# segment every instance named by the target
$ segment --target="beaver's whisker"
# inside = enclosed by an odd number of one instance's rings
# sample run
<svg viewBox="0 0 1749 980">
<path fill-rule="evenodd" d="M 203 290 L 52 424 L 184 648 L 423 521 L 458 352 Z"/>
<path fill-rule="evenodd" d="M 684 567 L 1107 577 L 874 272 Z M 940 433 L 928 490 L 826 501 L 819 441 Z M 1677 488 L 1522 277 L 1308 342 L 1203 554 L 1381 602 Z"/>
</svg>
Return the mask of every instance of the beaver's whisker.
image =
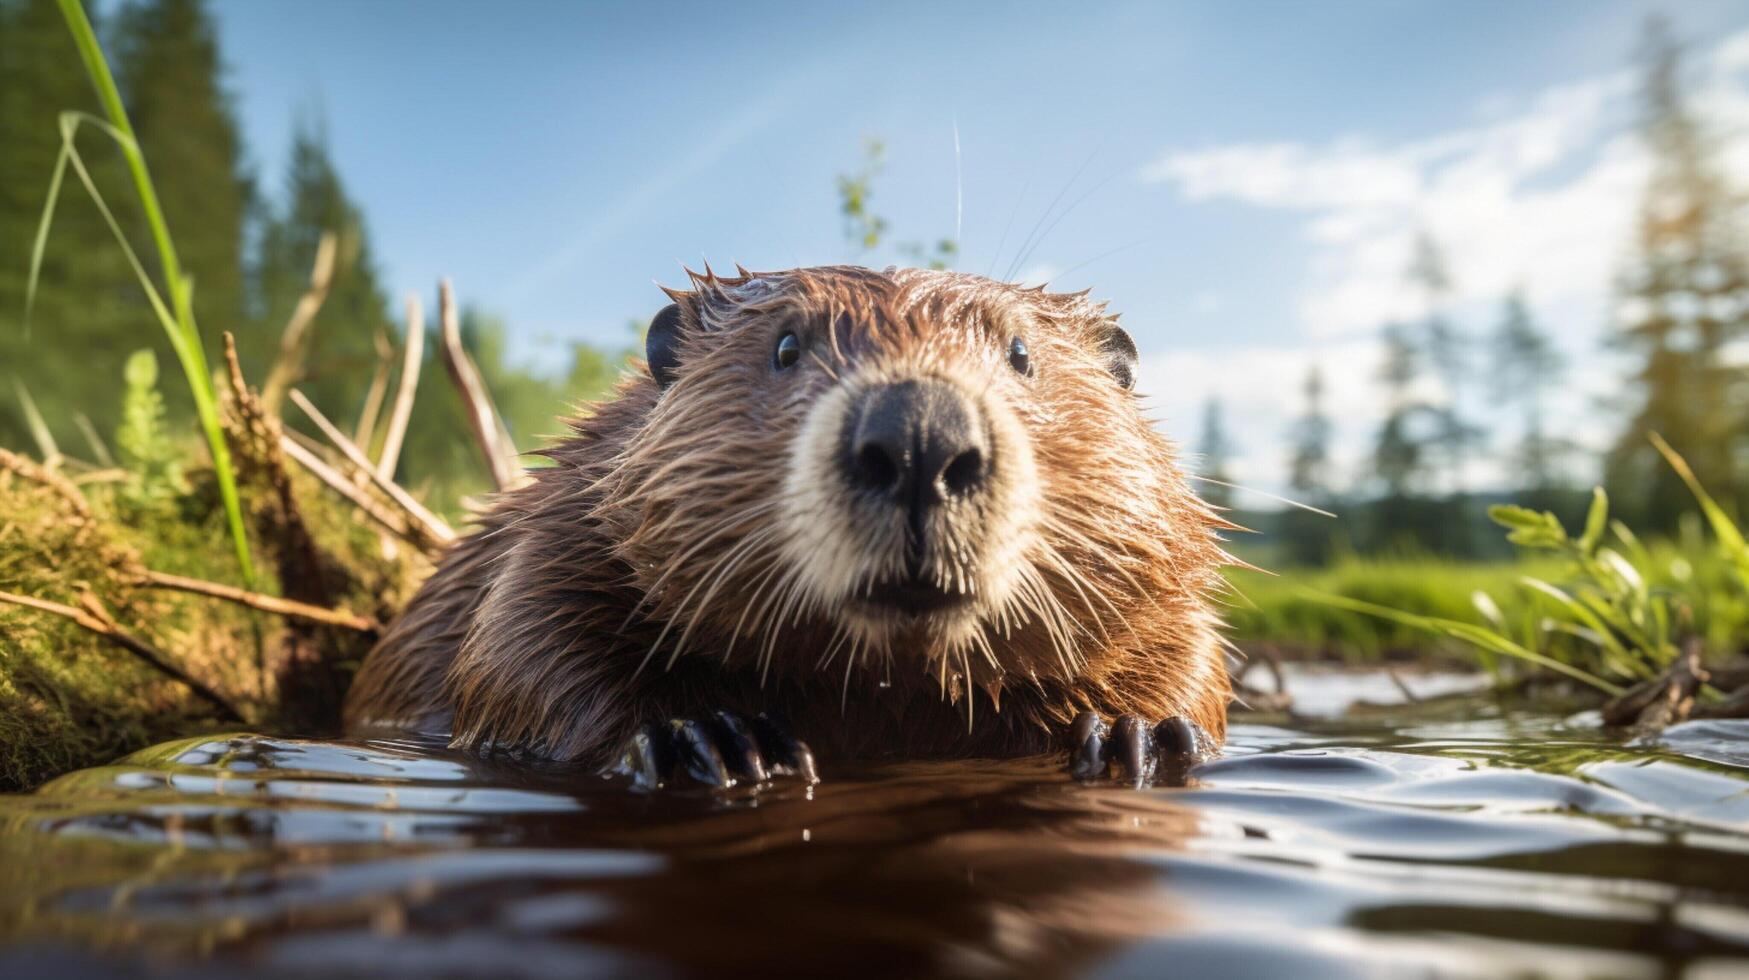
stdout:
<svg viewBox="0 0 1749 980">
<path fill-rule="evenodd" d="M 846 664 L 841 695 L 841 716 L 847 714 L 848 708 L 848 693 L 852 674 L 862 651 L 863 641 L 860 635 L 853 644 L 849 655 L 846 659 Z"/>
<path fill-rule="evenodd" d="M 810 350 L 809 355 L 820 367 L 833 382 L 842 382 L 835 370 L 822 358 L 815 352 Z"/>
<path fill-rule="evenodd" d="M 963 643 L 958 651 L 961 664 L 961 682 L 964 687 L 966 708 L 967 730 L 969 734 L 973 729 L 975 706 L 975 699 L 969 653 Z"/>
<path fill-rule="evenodd" d="M 1065 678 L 1074 676 L 1079 659 L 1063 624 L 1066 614 L 1061 611 L 1061 606 L 1045 584 L 1036 568 L 1029 564 L 1023 567 L 1021 583 L 1015 594 L 1017 598 L 1025 597 L 1048 637 L 1057 656 Z"/>
<path fill-rule="evenodd" d="M 1109 554 L 1113 551 L 1118 552 L 1118 558 L 1136 560 L 1122 541 L 1101 547 L 1080 531 L 1055 517 L 1046 519 L 1046 525 L 1049 530 L 1071 539 L 1085 550 L 1093 554 Z M 1105 563 L 1109 568 L 1124 579 L 1137 597 L 1148 602 L 1159 615 L 1168 615 L 1159 605 L 1152 590 L 1145 588 L 1123 565 L 1122 561 L 1115 558 Z"/>
<path fill-rule="evenodd" d="M 689 566 L 690 561 L 699 551 L 724 537 L 741 531 L 744 525 L 768 514 L 780 505 L 782 501 L 763 501 L 737 511 L 718 523 L 718 529 L 701 537 L 699 541 L 675 556 L 634 605 L 619 629 L 623 631 L 662 591 L 670 577 Z"/>
<path fill-rule="evenodd" d="M 1080 166 L 1052 199 L 1031 230 L 1018 247 L 1015 255 L 1005 270 L 1003 277 L 1003 281 L 1011 281 L 1031 249 L 1031 243 L 1057 206 L 1093 161 L 1100 149 L 1096 145 Z"/>
<path fill-rule="evenodd" d="M 1070 615 L 1067 609 L 1036 568 L 1029 568 L 1032 574 L 1032 588 L 1039 601 L 1041 616 L 1047 616 L 1066 662 L 1066 676 L 1074 676 L 1087 661 L 1075 639 L 1074 633 L 1079 632 L 1093 639 L 1092 633 Z"/>
<path fill-rule="evenodd" d="M 702 578 L 675 606 L 671 615 L 667 617 L 649 653 L 645 658 L 646 663 L 667 637 L 681 615 L 685 613 L 693 598 L 710 578 L 708 571 L 706 577 Z M 773 527 L 741 540 L 719 559 L 719 563 L 749 548 L 755 547 L 773 532 Z M 693 624 L 689 623 L 681 638 L 668 658 L 664 670 L 670 670 L 677 661 Z M 653 588 L 637 606 L 641 608 L 650 595 L 655 594 Z"/>
<path fill-rule="evenodd" d="M 1041 550 L 1041 554 L 1054 572 L 1076 593 L 1099 632 L 1100 639 L 1109 645 L 1111 638 L 1103 618 L 1089 595 L 1089 591 L 1096 595 L 1118 621 L 1127 627 L 1127 620 L 1112 602 L 1096 587 L 1059 555 L 1054 548 L 1045 545 Z"/>
<path fill-rule="evenodd" d="M 841 622 L 835 629 L 825 651 L 816 665 L 816 669 L 822 671 L 829 668 L 838 651 L 846 643 L 850 641 L 850 634 Z"/>
<path fill-rule="evenodd" d="M 759 605 L 765 591 L 782 566 L 774 561 L 762 575 L 755 580 L 753 593 L 746 603 L 728 642 L 724 655 L 725 662 L 727 662 L 744 631 L 748 618 Z M 758 621 L 755 621 L 754 628 L 758 629 Z"/>
<path fill-rule="evenodd" d="M 677 660 L 698 622 L 709 608 L 711 600 L 731 573 L 738 568 L 763 545 L 770 538 L 776 536 L 780 528 L 774 526 L 751 535 L 715 563 L 700 582 L 709 581 L 713 583 L 693 607 L 693 612 L 677 643 L 669 662 L 670 667 Z M 691 593 L 677 611 L 677 616 L 691 600 Z"/>
</svg>

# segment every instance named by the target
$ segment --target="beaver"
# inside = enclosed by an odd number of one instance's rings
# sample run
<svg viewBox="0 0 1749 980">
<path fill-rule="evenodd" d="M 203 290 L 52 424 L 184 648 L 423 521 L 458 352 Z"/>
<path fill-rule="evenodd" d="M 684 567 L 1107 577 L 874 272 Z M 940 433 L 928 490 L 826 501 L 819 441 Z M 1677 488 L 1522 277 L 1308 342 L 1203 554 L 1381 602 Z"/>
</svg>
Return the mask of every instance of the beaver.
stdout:
<svg viewBox="0 0 1749 980">
<path fill-rule="evenodd" d="M 344 706 L 348 727 L 398 726 L 446 732 L 456 745 L 619 771 L 646 788 L 691 778 L 720 787 L 787 774 L 816 779 L 816 761 L 1037 755 L 1068 743 L 1075 773 L 1090 778 L 1115 765 L 1137 784 L 1207 754 L 1223 738 L 1229 690 L 1217 605 L 1226 521 L 1188 487 L 1171 444 L 1144 415 L 1135 392 L 1137 348 L 1103 301 L 961 273 L 834 266 L 728 276 L 692 272 L 648 327 L 645 370 L 629 371 L 610 398 L 577 416 L 525 485 L 496 494 L 363 663 Z"/>
</svg>

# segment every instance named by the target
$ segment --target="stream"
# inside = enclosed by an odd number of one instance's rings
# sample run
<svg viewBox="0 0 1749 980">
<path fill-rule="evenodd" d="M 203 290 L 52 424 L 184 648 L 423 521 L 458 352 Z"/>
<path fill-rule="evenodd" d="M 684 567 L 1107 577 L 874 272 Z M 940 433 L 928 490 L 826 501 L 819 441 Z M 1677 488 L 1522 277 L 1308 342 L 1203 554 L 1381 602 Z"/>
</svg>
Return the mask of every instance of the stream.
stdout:
<svg viewBox="0 0 1749 980">
<path fill-rule="evenodd" d="M 1749 976 L 1749 723 L 1687 722 L 1646 743 L 1600 732 L 1590 720 L 1502 708 L 1486 698 L 1453 696 L 1425 702 L 1234 725 L 1224 756 L 1195 770 L 1191 786 L 1140 791 L 1069 781 L 1058 759 L 844 767 L 822 758 L 822 785 L 640 795 L 594 777 L 491 763 L 421 739 L 311 740 L 241 733 L 176 740 L 0 801 L 0 976 L 325 976 L 781 975 L 1370 976 Z"/>
</svg>

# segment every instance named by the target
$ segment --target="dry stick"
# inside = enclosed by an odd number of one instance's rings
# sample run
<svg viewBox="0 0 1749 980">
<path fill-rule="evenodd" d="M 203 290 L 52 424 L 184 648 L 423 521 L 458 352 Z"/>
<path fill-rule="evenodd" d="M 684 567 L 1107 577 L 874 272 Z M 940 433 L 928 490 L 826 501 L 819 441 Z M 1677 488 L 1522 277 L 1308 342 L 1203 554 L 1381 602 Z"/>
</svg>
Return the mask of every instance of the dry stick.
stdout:
<svg viewBox="0 0 1749 980">
<path fill-rule="evenodd" d="M 386 394 L 389 375 L 392 368 L 394 351 L 386 332 L 379 327 L 372 337 L 378 360 L 368 389 L 365 404 L 355 428 L 354 442 L 368 450 L 372 443 L 378 417 Z"/>
<path fill-rule="evenodd" d="M 337 428 L 300 391 L 293 389 L 290 393 L 291 399 L 318 427 L 352 464 L 367 474 L 375 484 L 419 526 L 429 538 L 438 543 L 447 543 L 454 540 L 455 534 L 447 523 L 423 506 L 395 482 L 381 477 L 376 471 L 368 457 Z"/>
<path fill-rule="evenodd" d="M 301 620 L 363 632 L 379 632 L 381 627 L 375 620 L 343 610 L 325 608 L 297 601 L 248 591 L 209 581 L 148 570 L 140 573 L 140 581 L 148 586 L 186 592 L 230 601 L 259 610 Z"/>
<path fill-rule="evenodd" d="M 331 285 L 337 249 L 337 241 L 333 232 L 324 232 L 318 244 L 312 270 L 309 288 L 299 300 L 282 333 L 279 352 L 262 387 L 261 399 L 268 414 L 277 415 L 286 390 L 301 376 L 304 343 L 311 323 L 325 301 Z"/>
<path fill-rule="evenodd" d="M 387 531 L 423 549 L 430 543 L 424 540 L 422 530 L 409 526 L 399 515 L 385 507 L 320 458 L 288 435 L 282 435 L 280 444 L 282 451 L 330 488 L 344 497 Z"/>
<path fill-rule="evenodd" d="M 501 434 L 496 409 L 475 365 L 464 349 L 451 284 L 446 278 L 440 282 L 440 318 L 444 360 L 450 376 L 463 400 L 471 428 L 489 468 L 496 488 L 501 491 L 511 488 L 518 482 L 520 468 L 516 465 L 514 447 L 500 444 Z"/>
<path fill-rule="evenodd" d="M 424 334 L 422 308 L 417 295 L 409 295 L 407 302 L 407 322 L 404 358 L 398 387 L 382 449 L 378 459 L 377 472 L 383 478 L 393 480 L 414 400 L 422 363 Z"/>
<path fill-rule="evenodd" d="M 194 694 L 216 707 L 227 720 L 242 722 L 243 717 L 238 708 L 215 690 L 192 677 L 174 664 L 167 656 L 145 641 L 120 628 L 90 593 L 81 596 L 81 608 L 36 598 L 0 591 L 0 601 L 60 616 L 120 646 L 160 672 L 189 688 Z"/>
<path fill-rule="evenodd" d="M 87 442 L 98 465 L 106 470 L 118 465 L 103 439 L 99 435 L 89 417 L 82 412 L 75 412 L 73 416 L 76 425 Z"/>
<path fill-rule="evenodd" d="M 76 486 L 65 477 L 19 454 L 0 448 L 0 469 L 15 472 L 26 479 L 45 485 L 65 499 L 81 520 L 88 520 L 92 517 L 89 505 Z"/>
</svg>

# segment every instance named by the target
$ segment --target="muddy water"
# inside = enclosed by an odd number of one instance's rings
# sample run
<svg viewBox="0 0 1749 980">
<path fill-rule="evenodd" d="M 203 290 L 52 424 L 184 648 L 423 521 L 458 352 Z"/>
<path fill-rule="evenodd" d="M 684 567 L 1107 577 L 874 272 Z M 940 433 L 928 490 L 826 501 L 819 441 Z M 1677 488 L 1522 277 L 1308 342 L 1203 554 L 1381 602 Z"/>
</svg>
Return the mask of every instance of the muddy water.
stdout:
<svg viewBox="0 0 1749 980">
<path fill-rule="evenodd" d="M 1743 975 L 1749 971 L 1749 727 L 1690 723 L 1655 744 L 1629 745 L 1557 719 L 1461 703 L 1370 718 L 1236 726 L 1225 758 L 1199 769 L 1194 787 L 1141 791 L 1069 783 L 1054 760 L 913 765 L 850 772 L 823 759 L 827 782 L 811 790 L 783 786 L 722 797 L 689 793 L 639 798 L 593 778 L 493 765 L 416 740 L 312 741 L 237 734 L 169 743 L 0 803 L 0 975 L 67 977 L 144 971 L 253 976 L 670 974 L 1239 975 Z"/>
</svg>

